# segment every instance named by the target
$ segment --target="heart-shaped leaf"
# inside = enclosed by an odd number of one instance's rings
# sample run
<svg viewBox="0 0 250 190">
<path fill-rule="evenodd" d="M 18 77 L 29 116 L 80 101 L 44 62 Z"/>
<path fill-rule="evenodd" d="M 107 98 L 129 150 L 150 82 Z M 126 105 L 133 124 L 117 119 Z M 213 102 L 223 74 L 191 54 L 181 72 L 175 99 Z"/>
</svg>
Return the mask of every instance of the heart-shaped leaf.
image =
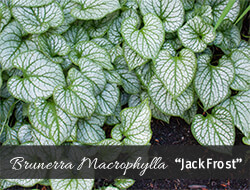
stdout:
<svg viewBox="0 0 250 190">
<path fill-rule="evenodd" d="M 43 33 L 47 31 L 50 27 L 57 27 L 61 25 L 63 21 L 64 17 L 63 13 L 61 9 L 57 3 L 53 3 L 48 5 L 40 7 L 28 8 L 30 7 L 21 7 L 17 6 L 12 8 L 12 13 L 15 18 L 22 26 L 28 33 L 37 34 Z"/>
<path fill-rule="evenodd" d="M 231 60 L 224 56 L 220 59 L 218 64 L 219 65 L 215 66 L 210 63 L 211 61 L 209 56 L 205 54 L 198 57 L 198 68 L 194 82 L 195 89 L 203 105 L 205 110 L 207 110 L 218 104 L 226 98 L 229 94 L 229 88 L 234 78 L 234 68 L 232 63 Z"/>
<path fill-rule="evenodd" d="M 54 63 L 41 53 L 37 51 L 30 51 L 18 55 L 13 62 L 13 66 L 18 69 L 20 69 L 23 73 L 23 78 L 16 76 L 12 77 L 8 82 L 8 88 L 10 93 L 15 97 L 26 102 L 34 102 L 36 98 L 49 98 L 53 94 L 54 88 L 58 85 L 65 85 L 65 81 L 64 77 L 63 72 L 60 66 Z"/>
<path fill-rule="evenodd" d="M 37 7 L 47 5 L 53 2 L 53 0 L 12 0 L 12 5 L 15 6 L 31 7 Z"/>
<path fill-rule="evenodd" d="M 73 9 L 72 8 L 71 14 L 78 19 L 87 20 L 97 20 L 102 18 L 108 14 L 120 9 L 120 5 L 118 0 L 97 0 L 93 1 L 79 0 L 73 0 L 73 2 L 75 2 L 79 4 L 80 6 Z"/>
<path fill-rule="evenodd" d="M 249 121 L 250 115 L 250 90 L 242 92 L 240 92 L 236 95 L 231 97 L 226 100 L 221 104 L 219 105 L 229 110 L 232 115 L 234 119 L 234 122 L 237 127 L 245 136 L 249 138 L 250 136 L 250 119 Z"/>
<path fill-rule="evenodd" d="M 134 18 L 130 17 L 124 20 L 122 24 L 121 32 L 123 36 L 123 37 L 129 46 L 140 55 L 145 58 L 148 59 L 152 59 L 156 57 L 164 41 L 164 30 L 163 25 L 161 21 L 158 17 L 153 14 L 149 13 L 143 17 L 144 24 L 143 28 L 139 30 L 137 29 L 138 21 Z"/>
<path fill-rule="evenodd" d="M 93 113 L 96 107 L 97 102 L 94 96 L 93 89 L 93 85 L 85 78 L 80 76 L 80 77 L 75 74 L 75 69 L 71 69 L 68 73 L 68 81 L 70 81 L 70 84 L 66 87 L 61 85 L 57 87 L 56 88 L 53 95 L 54 97 L 55 103 L 68 113 L 72 115 L 73 116 L 82 118 L 86 117 L 90 117 Z"/>
<path fill-rule="evenodd" d="M 5 27 L 3 31 L 0 34 L 0 57 L 1 63 L 3 70 L 5 70 L 13 68 L 12 62 L 15 57 L 19 54 L 26 51 L 30 50 L 37 49 L 35 44 L 32 41 L 23 39 L 27 36 L 27 34 L 22 28 L 19 23 L 18 24 L 15 20 Z"/>
<path fill-rule="evenodd" d="M 120 93 L 119 89 L 116 84 L 108 84 L 110 83 L 106 84 L 105 88 L 101 94 L 100 94 L 96 97 L 97 101 L 97 105 L 96 112 L 97 114 L 105 116 L 109 116 L 113 114 L 115 110 L 119 100 L 120 94 Z"/>
<path fill-rule="evenodd" d="M 215 32 L 213 31 L 213 27 L 210 25 L 204 22 L 200 17 L 197 16 L 187 22 L 183 27 L 178 30 L 178 35 L 180 39 L 182 44 L 187 48 L 188 48 L 195 52 L 203 52 L 206 48 L 209 43 L 213 42 L 216 36 Z"/>
<path fill-rule="evenodd" d="M 250 48 L 248 47 L 244 47 L 233 51 L 231 55 L 231 60 L 233 61 L 235 70 L 235 78 L 232 84 L 231 83 L 231 88 L 235 90 L 244 91 L 250 89 Z"/>
<path fill-rule="evenodd" d="M 38 39 L 39 39 L 39 41 L 38 43 L 40 48 L 44 54 L 54 62 L 57 63 L 61 63 L 63 62 L 63 58 L 57 56 L 64 56 L 68 54 L 70 50 L 70 48 L 67 44 L 64 38 L 60 35 L 56 34 L 51 34 L 53 35 L 40 35 Z"/>
<path fill-rule="evenodd" d="M 133 9 L 129 9 L 121 13 L 121 15 L 115 19 L 111 25 L 107 34 L 108 35 L 108 39 L 115 45 L 120 44 L 123 40 L 121 32 L 121 27 L 122 23 L 126 18 L 133 17 L 138 21 L 138 25 L 140 25 L 141 21 L 137 11 Z"/>
<path fill-rule="evenodd" d="M 183 24 L 184 20 L 184 8 L 182 3 L 181 0 L 141 0 L 140 3 L 140 8 L 142 15 L 145 15 L 149 13 L 152 13 L 158 16 L 162 20 L 164 25 L 165 31 L 170 33 L 176 31 Z"/>
<path fill-rule="evenodd" d="M 79 190 L 91 190 L 94 184 L 94 179 L 50 179 L 50 183 L 53 190 L 63 190 L 61 189 L 68 190 L 76 189 Z"/>
<path fill-rule="evenodd" d="M 190 86 L 195 74 L 197 65 L 196 61 L 196 57 L 195 55 L 191 50 L 187 49 L 182 49 L 179 54 L 179 57 L 172 57 L 168 51 L 166 50 L 160 51 L 159 55 L 155 61 L 155 72 L 158 78 L 160 79 L 167 90 L 173 97 L 174 98 L 176 98 L 183 93 L 188 86 Z"/>
<path fill-rule="evenodd" d="M 149 142 L 152 136 L 152 132 L 150 126 L 151 116 L 151 112 L 148 104 L 148 100 L 146 98 L 141 104 L 134 108 L 129 108 L 122 110 L 121 115 L 121 119 L 122 123 L 121 125 L 117 125 L 113 130 L 118 127 L 121 134 L 125 137 L 122 142 L 126 145 L 147 145 Z"/>
<path fill-rule="evenodd" d="M 94 63 L 108 70 L 112 70 L 113 68 L 109 55 L 106 50 L 102 48 L 93 42 L 89 41 L 84 41 L 86 42 L 81 42 L 76 45 L 74 50 L 70 53 L 70 57 L 71 59 L 75 64 L 80 66 L 81 69 L 82 67 L 83 66 L 79 63 L 84 63 L 84 65 L 86 61 L 88 64 L 93 63 Z M 82 59 L 81 60 L 81 61 L 78 60 Z"/>
<path fill-rule="evenodd" d="M 183 115 L 184 111 L 185 111 L 191 107 L 194 101 L 194 92 L 192 88 L 190 87 L 185 90 L 178 98 L 174 99 L 171 95 L 165 88 L 161 82 L 155 77 L 157 76 L 153 76 L 149 84 L 148 89 L 148 93 L 152 101 L 156 107 L 164 113 L 168 115 L 176 116 L 180 116 Z"/>
<path fill-rule="evenodd" d="M 89 119 L 82 119 L 78 121 L 77 126 L 78 127 L 77 132 L 77 141 L 83 144 L 93 144 L 98 143 L 103 140 L 105 139 L 105 132 L 102 128 L 102 127 L 104 124 L 106 118 L 104 116 L 94 115 Z"/>
<path fill-rule="evenodd" d="M 44 99 L 39 99 L 35 101 L 36 118 L 37 120 L 40 124 L 49 128 L 50 139 L 51 139 L 58 145 L 62 144 L 66 139 L 68 139 L 77 121 L 77 119 L 68 114 L 53 102 L 42 100 Z"/>
<path fill-rule="evenodd" d="M 218 107 L 213 110 L 211 114 L 209 114 L 205 117 L 202 115 L 196 115 L 192 124 L 192 133 L 196 139 L 201 145 L 210 146 L 214 146 L 221 145 L 219 146 L 229 145 L 233 145 L 235 140 L 235 131 L 233 119 L 229 111 L 224 108 Z"/>
<path fill-rule="evenodd" d="M 134 50 L 132 50 L 125 42 L 123 45 L 123 49 L 124 57 L 127 63 L 130 70 L 136 69 L 134 68 L 144 65 L 147 61 L 148 63 L 148 59 L 146 59 L 137 54 Z"/>
<path fill-rule="evenodd" d="M 8 24 L 11 18 L 11 14 L 9 9 L 4 3 L 0 2 L 0 13 L 1 17 L 0 22 L 0 32 L 1 32 L 5 25 Z"/>
</svg>

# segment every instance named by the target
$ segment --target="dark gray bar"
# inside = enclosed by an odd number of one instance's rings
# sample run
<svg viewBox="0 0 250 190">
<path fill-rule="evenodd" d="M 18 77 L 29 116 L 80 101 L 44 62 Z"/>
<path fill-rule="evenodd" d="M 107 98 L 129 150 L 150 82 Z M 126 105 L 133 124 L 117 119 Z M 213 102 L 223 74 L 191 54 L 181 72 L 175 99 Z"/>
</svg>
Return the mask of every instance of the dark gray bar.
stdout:
<svg viewBox="0 0 250 190">
<path fill-rule="evenodd" d="M 245 146 L 223 147 L 182 146 L 0 146 L 0 179 L 90 179 L 95 178 L 114 179 L 120 177 L 136 179 L 174 179 L 178 178 L 185 179 L 206 179 L 210 178 L 217 179 L 248 179 L 250 166 L 249 161 L 249 147 Z"/>
</svg>

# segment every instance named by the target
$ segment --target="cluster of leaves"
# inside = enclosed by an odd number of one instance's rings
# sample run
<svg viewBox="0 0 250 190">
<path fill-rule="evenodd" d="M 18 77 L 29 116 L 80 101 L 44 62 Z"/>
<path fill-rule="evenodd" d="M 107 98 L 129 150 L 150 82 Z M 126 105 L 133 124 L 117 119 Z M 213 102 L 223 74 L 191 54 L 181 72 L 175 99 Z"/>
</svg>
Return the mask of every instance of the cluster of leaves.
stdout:
<svg viewBox="0 0 250 190">
<path fill-rule="evenodd" d="M 245 136 L 243 140 L 248 145 L 250 140 L 250 48 L 246 41 L 241 40 L 240 29 L 234 24 L 241 11 L 240 0 L 236 0 L 218 28 L 214 28 L 229 0 L 68 0 L 1 0 L 0 5 L 0 111 L 0 142 L 4 145 L 60 145 L 64 144 L 81 145 L 148 145 L 152 135 L 150 126 L 151 116 L 168 123 L 172 115 L 183 118 L 187 123 L 192 124 L 192 133 L 201 145 L 233 145 L 235 140 L 235 125 Z M 92 189 L 94 180 L 1 180 L 1 189 L 14 185 L 31 186 L 37 183 L 50 186 L 54 189 Z M 113 185 L 102 189 L 125 189 L 132 185 L 135 181 L 117 179 Z M 103 125 L 112 127 L 111 137 L 107 139 Z M 199 107 L 204 110 L 204 114 L 197 114 Z"/>
</svg>

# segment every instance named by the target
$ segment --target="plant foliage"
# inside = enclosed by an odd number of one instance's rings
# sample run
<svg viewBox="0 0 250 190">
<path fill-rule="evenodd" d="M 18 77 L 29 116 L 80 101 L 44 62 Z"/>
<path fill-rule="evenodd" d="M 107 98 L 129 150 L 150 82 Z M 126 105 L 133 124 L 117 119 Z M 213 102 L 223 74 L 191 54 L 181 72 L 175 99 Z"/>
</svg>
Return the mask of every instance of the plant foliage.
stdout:
<svg viewBox="0 0 250 190">
<path fill-rule="evenodd" d="M 243 143 L 250 144 L 250 45 L 240 37 L 240 29 L 235 24 L 250 10 L 248 5 L 241 6 L 240 0 L 82 0 L 1 0 L 0 5 L 0 141 L 3 145 L 58 145 L 71 144 L 94 145 L 148 145 L 152 136 L 150 124 L 152 117 L 169 123 L 171 116 L 179 116 L 191 125 L 193 135 L 201 145 L 233 145 L 235 141 L 235 126 L 244 134 Z M 39 180 L 0 180 L 1 189 L 16 185 L 27 187 L 37 184 L 48 184 L 53 190 L 92 189 L 95 180 Z M 125 189 L 133 185 L 134 180 L 116 179 L 113 184 L 101 189 Z M 110 139 L 106 137 L 104 126 L 112 129 Z M 248 6 L 246 11 L 240 9 Z"/>
</svg>

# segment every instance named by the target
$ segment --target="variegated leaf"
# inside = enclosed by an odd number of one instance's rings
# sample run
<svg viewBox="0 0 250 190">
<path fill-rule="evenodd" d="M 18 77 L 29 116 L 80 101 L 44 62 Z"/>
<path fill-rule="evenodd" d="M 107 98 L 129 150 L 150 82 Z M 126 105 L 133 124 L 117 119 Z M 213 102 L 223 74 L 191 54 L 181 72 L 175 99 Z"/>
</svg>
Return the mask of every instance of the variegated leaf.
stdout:
<svg viewBox="0 0 250 190">
<path fill-rule="evenodd" d="M 97 101 L 97 105 L 96 112 L 97 114 L 105 116 L 109 116 L 113 114 L 115 110 L 119 100 L 120 94 L 119 88 L 118 88 L 116 84 L 111 84 L 107 83 L 103 92 L 96 97 Z"/>
<path fill-rule="evenodd" d="M 235 137 L 235 131 L 233 119 L 229 111 L 224 108 L 218 107 L 213 110 L 211 114 L 209 114 L 205 117 L 202 115 L 196 115 L 192 124 L 192 133 L 197 140 L 201 145 L 210 146 L 217 146 L 234 145 Z"/>
<path fill-rule="evenodd" d="M 94 63 L 108 70 L 112 70 L 113 68 L 113 67 L 111 63 L 110 57 L 106 50 L 102 48 L 93 42 L 89 41 L 84 41 L 86 42 L 81 42 L 76 45 L 73 51 L 71 51 L 70 56 L 71 59 L 75 64 L 80 66 L 81 69 L 82 67 L 81 63 L 85 64 L 86 63 L 90 64 L 93 63 Z"/>
<path fill-rule="evenodd" d="M 108 31 L 110 26 L 115 18 L 119 15 L 119 11 L 118 11 L 111 13 L 104 17 L 103 19 L 99 20 L 92 20 L 85 24 L 86 27 L 89 35 L 90 35 L 91 38 L 103 37 L 107 32 Z"/>
<path fill-rule="evenodd" d="M 72 26 L 71 26 L 69 30 L 66 30 L 68 31 L 63 34 L 63 35 L 65 38 L 68 44 L 71 48 L 73 48 L 75 44 L 76 44 L 83 41 L 88 41 L 89 39 L 89 37 L 86 30 L 81 26 L 74 25 Z"/>
<path fill-rule="evenodd" d="M 213 107 L 218 104 L 226 98 L 229 94 L 229 88 L 234 78 L 234 69 L 233 64 L 230 59 L 224 56 L 218 62 L 220 63 L 216 66 L 213 65 L 209 62 L 211 62 L 210 57 L 206 54 L 205 54 L 198 57 L 198 68 L 194 82 L 195 89 L 199 98 L 201 101 L 203 105 L 205 110 L 207 110 Z"/>
<path fill-rule="evenodd" d="M 17 134 L 18 135 L 18 139 L 21 144 L 28 142 L 33 141 L 32 130 L 31 126 L 27 124 L 21 126 L 20 127 Z"/>
<path fill-rule="evenodd" d="M 215 32 L 213 31 L 213 27 L 210 25 L 204 22 L 200 17 L 197 16 L 187 22 L 183 27 L 178 30 L 178 35 L 184 47 L 188 48 L 197 53 L 199 52 L 203 52 L 206 48 L 209 43 L 213 42 L 216 36 Z"/>
<path fill-rule="evenodd" d="M 16 6 L 12 8 L 12 13 L 14 17 L 22 26 L 28 33 L 37 34 L 43 33 L 47 31 L 50 27 L 54 28 L 59 26 L 62 24 L 64 17 L 63 13 L 60 7 L 57 3 L 53 3 L 48 5 L 40 7 L 28 8 L 30 7 L 22 7 Z"/>
<path fill-rule="evenodd" d="M 143 29 L 138 30 L 137 25 L 138 25 L 138 21 L 134 18 L 130 17 L 124 20 L 122 24 L 121 32 L 126 42 L 130 47 L 131 48 L 144 58 L 149 59 L 157 58 L 156 57 L 164 41 L 164 30 L 163 25 L 161 21 L 156 15 L 149 13 L 143 17 L 144 25 Z"/>
<path fill-rule="evenodd" d="M 106 118 L 104 116 L 94 115 L 89 119 L 82 119 L 78 121 L 77 126 L 77 141 L 81 143 L 82 144 L 95 144 L 105 139 L 105 132 L 102 128 L 102 127 L 104 124 Z"/>
<path fill-rule="evenodd" d="M 76 189 L 79 190 L 91 190 L 94 184 L 94 179 L 50 179 L 50 183 L 53 190 L 63 190 L 61 189 L 68 190 Z"/>
<path fill-rule="evenodd" d="M 214 24 L 215 25 L 219 19 L 224 10 L 229 2 L 229 0 L 215 0 L 217 1 L 211 0 L 200 0 L 196 2 L 200 4 L 204 5 L 203 4 L 211 6 L 213 10 Z M 237 0 L 235 2 L 227 14 L 224 19 L 228 19 L 232 21 L 233 23 L 236 20 L 240 11 L 240 2 L 241 1 Z"/>
<path fill-rule="evenodd" d="M 1 17 L 0 22 L 0 33 L 6 24 L 7 25 L 11 19 L 11 14 L 9 9 L 4 3 L 0 2 L 0 13 Z"/>
<path fill-rule="evenodd" d="M 3 71 L 4 70 L 12 69 L 13 67 L 12 62 L 15 57 L 19 54 L 26 51 L 30 50 L 37 49 L 36 45 L 30 40 L 24 40 L 25 37 L 27 37 L 28 33 L 24 31 L 23 30 L 19 23 L 15 21 L 13 21 L 5 27 L 3 31 L 0 34 L 0 58 Z"/>
<path fill-rule="evenodd" d="M 127 93 L 130 94 L 136 94 L 140 92 L 141 87 L 140 82 L 137 77 L 135 73 L 133 71 L 129 71 L 129 70 L 126 63 L 125 59 L 122 57 L 118 57 L 115 61 L 116 70 L 121 77 L 122 82 L 122 86 Z"/>
<path fill-rule="evenodd" d="M 36 98 L 49 98 L 53 94 L 54 88 L 58 85 L 65 85 L 65 81 L 64 77 L 63 72 L 60 66 L 56 64 L 51 61 L 41 53 L 37 51 L 30 51 L 18 55 L 13 62 L 13 66 L 18 69 L 22 70 L 24 77 L 15 76 L 9 79 L 8 84 L 8 88 L 11 94 L 18 99 L 27 102 L 34 102 Z"/>
<path fill-rule="evenodd" d="M 51 34 L 53 35 L 43 35 L 39 36 L 39 40 L 38 43 L 41 50 L 44 54 L 54 62 L 57 63 L 61 63 L 63 62 L 63 58 L 58 56 L 64 56 L 68 54 L 70 50 L 70 48 L 67 44 L 65 39 L 60 35 L 56 34 Z"/>
<path fill-rule="evenodd" d="M 143 101 L 148 98 L 149 102 L 150 110 L 151 108 L 152 117 L 157 118 L 155 119 L 161 120 L 167 123 L 171 122 L 170 121 L 171 116 L 163 113 L 154 105 L 150 99 L 150 98 L 146 92 L 142 92 L 141 95 L 141 100 Z"/>
<path fill-rule="evenodd" d="M 248 90 L 250 89 L 250 47 L 243 47 L 233 51 L 231 55 L 231 60 L 233 61 L 235 70 L 235 77 L 233 83 L 231 84 L 231 88 L 235 90 L 243 91 Z"/>
<path fill-rule="evenodd" d="M 146 59 L 137 54 L 134 50 L 132 50 L 125 42 L 123 45 L 123 49 L 124 57 L 127 63 L 130 70 L 136 69 L 134 68 L 144 65 L 147 61 L 148 63 L 148 59 Z"/>
<path fill-rule="evenodd" d="M 133 185 L 135 182 L 135 180 L 131 179 L 115 179 L 115 181 L 114 185 L 119 188 L 124 189 L 126 189 L 132 186 L 133 186 Z"/>
<path fill-rule="evenodd" d="M 120 132 L 125 138 L 121 141 L 126 145 L 147 145 L 149 142 L 152 136 L 152 132 L 150 126 L 151 116 L 151 112 L 148 104 L 148 100 L 144 100 L 141 104 L 137 106 L 137 107 L 124 109 L 121 113 L 121 119 L 122 123 L 121 125 L 117 125 L 113 130 L 117 127 L 119 127 Z"/>
<path fill-rule="evenodd" d="M 121 32 L 121 27 L 122 23 L 126 18 L 133 17 L 138 21 L 138 25 L 140 25 L 141 21 L 137 11 L 133 9 L 130 9 L 123 11 L 120 16 L 115 19 L 111 25 L 108 31 L 107 35 L 109 40 L 115 45 L 120 44 L 123 40 Z"/>
<path fill-rule="evenodd" d="M 140 3 L 140 8 L 142 15 L 145 15 L 149 13 L 152 13 L 160 17 L 163 22 L 164 27 L 166 32 L 170 32 L 168 33 L 174 32 L 180 27 L 181 27 L 184 21 L 184 8 L 182 3 L 181 0 L 141 0 Z"/>
<path fill-rule="evenodd" d="M 51 139 L 58 145 L 62 144 L 64 141 L 68 139 L 77 121 L 77 118 L 75 118 L 70 115 L 64 111 L 58 106 L 53 102 L 47 101 L 42 99 L 38 99 L 35 103 L 36 117 L 37 121 L 43 126 L 47 128 L 49 128 L 49 132 L 50 138 Z"/>
<path fill-rule="evenodd" d="M 12 5 L 15 6 L 31 7 L 37 7 L 47 5 L 53 2 L 53 0 L 12 0 Z"/>
<path fill-rule="evenodd" d="M 86 117 L 90 117 L 93 114 L 96 107 L 97 102 L 94 96 L 93 87 L 93 86 L 90 81 L 89 81 L 85 78 L 82 76 L 77 76 L 76 71 L 75 69 L 71 69 L 68 73 L 68 83 L 69 83 L 67 87 L 63 86 L 57 86 L 55 90 L 53 95 L 55 103 L 65 111 L 73 116 L 82 118 Z"/>
<path fill-rule="evenodd" d="M 97 0 L 93 1 L 79 0 L 72 0 L 72 1 L 77 3 L 81 6 L 73 9 L 71 11 L 72 16 L 76 17 L 77 19 L 88 20 L 97 20 L 102 18 L 108 14 L 120 9 L 120 5 L 118 0 Z"/>
<path fill-rule="evenodd" d="M 225 50 L 231 51 L 233 49 L 238 47 L 240 43 L 241 39 L 240 31 L 237 26 L 233 25 L 233 23 L 229 20 L 224 20 L 218 28 L 217 30 L 217 34 L 214 43 L 215 45 Z"/>
<path fill-rule="evenodd" d="M 171 95 L 165 88 L 163 84 L 154 76 L 153 76 L 149 84 L 148 89 L 148 93 L 152 101 L 156 107 L 164 113 L 168 115 L 177 116 L 181 116 L 187 110 L 191 107 L 194 101 L 194 92 L 192 88 L 190 87 L 185 90 L 178 98 L 174 99 Z"/>
<path fill-rule="evenodd" d="M 195 54 L 190 50 L 188 49 L 182 49 L 179 53 L 179 57 L 172 57 L 168 51 L 166 50 L 162 50 L 155 61 L 155 65 L 154 66 L 156 75 L 160 79 L 167 90 L 173 97 L 174 98 L 176 98 L 184 92 L 191 83 L 194 77 L 196 70 L 197 66 Z"/>
<path fill-rule="evenodd" d="M 234 122 L 237 128 L 248 138 L 250 137 L 250 119 L 249 121 L 250 115 L 250 90 L 242 92 L 240 92 L 238 94 L 227 99 L 222 103 L 219 105 L 230 111 L 234 119 Z"/>
<path fill-rule="evenodd" d="M 187 21 L 195 17 L 196 16 L 200 16 L 205 22 L 209 24 L 213 24 L 213 14 L 211 6 L 207 5 L 203 5 L 195 4 L 195 5 L 194 9 L 186 13 L 186 19 Z"/>
</svg>

